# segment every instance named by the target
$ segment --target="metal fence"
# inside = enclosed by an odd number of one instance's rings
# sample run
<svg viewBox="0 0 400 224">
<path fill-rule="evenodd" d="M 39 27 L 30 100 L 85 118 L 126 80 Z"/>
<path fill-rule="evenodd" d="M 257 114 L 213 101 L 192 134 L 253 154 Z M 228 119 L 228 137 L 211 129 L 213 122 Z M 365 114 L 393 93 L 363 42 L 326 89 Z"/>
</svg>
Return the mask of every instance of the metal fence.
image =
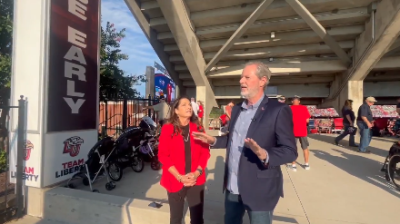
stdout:
<svg viewBox="0 0 400 224">
<path fill-rule="evenodd" d="M 8 105 L 8 99 L 0 101 L 1 117 L 0 127 L 1 133 L 0 160 L 0 223 L 4 223 L 13 219 L 22 217 L 25 213 L 25 208 L 23 190 L 23 160 L 25 153 L 26 125 L 26 100 L 21 96 L 18 106 L 12 106 Z M 8 113 L 10 109 L 18 109 L 17 145 L 16 160 L 16 184 L 10 184 L 10 148 L 8 144 L 9 133 L 8 122 L 9 118 Z"/>
<path fill-rule="evenodd" d="M 153 105 L 158 103 L 158 99 L 154 99 L 150 96 L 147 98 L 142 98 L 120 99 L 110 99 L 105 101 L 101 101 L 99 107 L 99 134 L 102 136 L 111 136 L 113 135 L 118 136 L 122 131 L 128 127 L 133 126 L 138 126 L 142 117 L 145 116 L 149 116 L 155 119 L 155 115 L 151 113 L 151 110 L 142 110 L 147 106 Z"/>
</svg>

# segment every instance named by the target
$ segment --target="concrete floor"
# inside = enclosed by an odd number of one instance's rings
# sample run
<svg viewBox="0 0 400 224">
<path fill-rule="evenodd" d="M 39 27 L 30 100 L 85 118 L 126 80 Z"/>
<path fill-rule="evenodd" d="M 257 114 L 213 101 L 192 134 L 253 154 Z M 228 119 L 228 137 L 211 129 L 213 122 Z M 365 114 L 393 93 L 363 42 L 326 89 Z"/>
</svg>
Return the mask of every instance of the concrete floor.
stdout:
<svg viewBox="0 0 400 224">
<path fill-rule="evenodd" d="M 398 211 L 400 207 L 400 192 L 387 183 L 380 171 L 382 163 L 393 140 L 383 139 L 374 139 L 371 143 L 371 154 L 360 154 L 347 148 L 338 147 L 326 142 L 332 142 L 335 135 L 311 135 L 310 140 L 310 170 L 306 171 L 299 166 L 298 171 L 294 172 L 283 167 L 285 198 L 281 199 L 274 213 L 274 224 L 355 224 L 399 224 Z M 153 171 L 147 163 L 144 171 L 140 173 L 134 173 L 129 168 L 125 170 L 124 176 L 113 191 L 106 191 L 104 187 L 105 179 L 98 182 L 94 185 L 101 193 L 121 196 L 144 200 L 161 202 L 164 207 L 168 207 L 166 192 L 159 184 L 160 172 Z M 212 157 L 209 161 L 207 183 L 205 218 L 216 223 L 223 223 L 223 199 L 222 188 L 223 170 L 225 150 L 212 150 Z M 30 218 L 17 221 L 21 223 L 39 223 Z M 298 162 L 303 163 L 303 157 L 300 153 Z M 244 223 L 249 223 L 246 215 Z M 347 145 L 347 141 L 343 140 L 342 144 Z M 81 185 L 82 190 L 89 189 Z M 166 219 L 165 224 L 170 223 Z"/>
</svg>

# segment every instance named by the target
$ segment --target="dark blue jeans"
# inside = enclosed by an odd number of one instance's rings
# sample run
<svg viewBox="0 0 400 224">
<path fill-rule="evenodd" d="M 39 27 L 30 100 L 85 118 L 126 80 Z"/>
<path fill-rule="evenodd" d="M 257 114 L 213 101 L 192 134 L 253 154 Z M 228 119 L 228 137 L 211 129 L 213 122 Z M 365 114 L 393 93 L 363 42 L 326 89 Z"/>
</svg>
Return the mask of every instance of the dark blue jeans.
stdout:
<svg viewBox="0 0 400 224">
<path fill-rule="evenodd" d="M 338 143 L 345 137 L 349 134 L 348 130 L 350 126 L 349 125 L 345 125 L 344 128 L 344 132 L 340 134 L 340 135 L 336 137 L 335 142 Z M 355 145 L 355 140 L 354 135 L 350 135 L 349 138 L 349 146 L 355 146 L 356 144 Z"/>
<path fill-rule="evenodd" d="M 226 191 L 225 196 L 225 210 L 224 223 L 227 224 L 242 224 L 243 222 L 243 217 L 246 209 L 241 199 L 240 195 L 232 194 L 228 191 Z M 272 224 L 273 216 L 273 211 L 247 211 L 250 221 L 251 224 Z"/>
<path fill-rule="evenodd" d="M 359 129 L 360 133 L 360 139 L 359 150 L 363 152 L 366 152 L 369 145 L 371 141 L 372 137 L 372 132 L 365 123 L 366 122 L 358 121 L 357 120 L 357 125 Z"/>
</svg>

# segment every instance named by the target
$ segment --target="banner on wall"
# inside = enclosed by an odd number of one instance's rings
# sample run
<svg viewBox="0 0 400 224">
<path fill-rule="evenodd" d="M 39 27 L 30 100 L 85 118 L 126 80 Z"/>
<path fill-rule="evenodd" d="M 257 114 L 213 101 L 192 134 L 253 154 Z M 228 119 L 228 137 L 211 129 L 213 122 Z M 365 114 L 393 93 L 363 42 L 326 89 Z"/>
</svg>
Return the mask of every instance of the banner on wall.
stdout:
<svg viewBox="0 0 400 224">
<path fill-rule="evenodd" d="M 49 85 L 48 100 L 47 131 L 43 142 L 46 158 L 42 161 L 43 167 L 43 185 L 48 186 L 68 179 L 84 166 L 90 150 L 95 144 L 97 140 L 98 106 L 99 52 L 100 0 L 85 1 L 81 0 L 70 1 L 60 0 L 51 0 L 50 37 Z"/>
<path fill-rule="evenodd" d="M 50 38 L 48 86 L 48 107 L 47 132 L 53 132 L 79 130 L 96 129 L 97 123 L 98 97 L 97 97 L 99 73 L 98 65 L 99 49 L 99 4 L 100 0 L 93 0 L 89 1 L 81 0 L 70 1 L 62 0 L 51 0 L 50 27 Z"/>
<path fill-rule="evenodd" d="M 161 73 L 156 73 L 155 76 L 154 84 L 155 86 L 155 96 L 157 97 L 164 96 L 164 97 L 168 103 L 169 103 L 175 100 L 175 91 L 176 87 L 174 81 L 173 83 L 172 79 L 165 75 Z"/>
</svg>

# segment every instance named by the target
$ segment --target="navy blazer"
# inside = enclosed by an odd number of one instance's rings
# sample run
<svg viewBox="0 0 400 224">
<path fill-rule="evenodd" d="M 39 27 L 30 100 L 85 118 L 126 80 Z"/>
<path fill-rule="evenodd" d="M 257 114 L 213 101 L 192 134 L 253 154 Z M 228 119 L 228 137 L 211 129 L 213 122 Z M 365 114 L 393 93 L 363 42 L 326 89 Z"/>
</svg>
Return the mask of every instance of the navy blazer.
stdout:
<svg viewBox="0 0 400 224">
<path fill-rule="evenodd" d="M 239 163 L 238 179 L 239 181 L 239 191 L 243 202 L 247 208 L 253 211 L 273 211 L 281 196 L 283 198 L 283 178 L 280 166 L 295 161 L 298 156 L 293 129 L 292 111 L 288 105 L 272 100 L 265 96 L 257 110 L 252 122 L 249 127 L 246 137 L 254 139 L 263 149 L 268 151 L 269 162 L 265 166 L 258 157 L 254 154 L 250 148 L 244 147 L 242 153 Z M 235 124 L 241 111 L 242 102 L 233 107 L 231 119 L 228 130 L 229 135 L 217 137 L 217 141 L 213 148 L 226 148 L 226 158 L 224 180 L 223 190 L 226 189 L 228 174 L 228 165 L 230 150 L 227 146 L 231 139 Z"/>
</svg>

